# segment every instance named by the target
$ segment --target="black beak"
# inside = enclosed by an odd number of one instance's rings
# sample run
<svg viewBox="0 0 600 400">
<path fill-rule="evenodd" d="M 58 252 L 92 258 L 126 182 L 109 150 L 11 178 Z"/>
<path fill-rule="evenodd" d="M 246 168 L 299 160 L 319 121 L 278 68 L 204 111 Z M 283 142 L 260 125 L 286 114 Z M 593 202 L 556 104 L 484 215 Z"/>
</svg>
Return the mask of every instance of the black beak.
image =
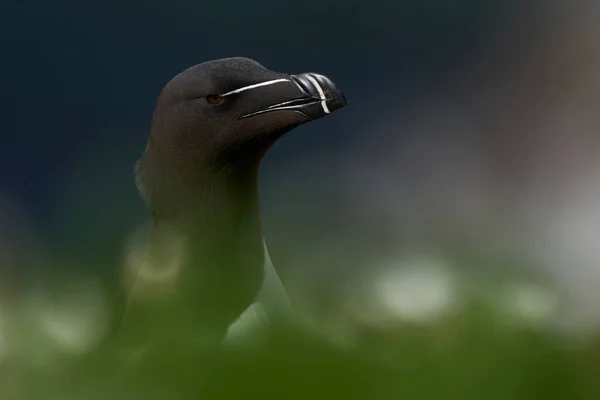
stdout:
<svg viewBox="0 0 600 400">
<path fill-rule="evenodd" d="M 301 93 L 299 97 L 291 100 L 269 106 L 263 109 L 244 115 L 239 119 L 247 118 L 256 115 L 276 111 L 288 110 L 300 113 L 312 120 L 324 117 L 336 110 L 344 107 L 348 104 L 343 94 L 330 79 L 322 75 L 314 73 L 306 73 L 290 76 L 291 80 L 295 83 Z"/>
</svg>

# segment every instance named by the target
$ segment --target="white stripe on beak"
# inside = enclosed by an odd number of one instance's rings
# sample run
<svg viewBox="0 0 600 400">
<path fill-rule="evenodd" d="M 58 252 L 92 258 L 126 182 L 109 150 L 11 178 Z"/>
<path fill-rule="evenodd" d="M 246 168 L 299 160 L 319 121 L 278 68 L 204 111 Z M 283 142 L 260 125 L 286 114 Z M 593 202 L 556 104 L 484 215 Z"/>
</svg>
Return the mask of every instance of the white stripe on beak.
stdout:
<svg viewBox="0 0 600 400">
<path fill-rule="evenodd" d="M 331 113 L 327 106 L 326 102 L 326 98 L 324 93 L 321 87 L 317 81 L 312 76 L 308 75 L 306 75 L 306 76 L 316 88 L 319 94 L 320 100 L 321 98 L 321 103 L 323 110 L 326 114 L 327 114 Z"/>
<path fill-rule="evenodd" d="M 228 92 L 220 95 L 222 96 L 220 97 L 225 97 L 231 95 L 237 94 L 242 92 L 245 91 L 264 86 L 272 85 L 273 84 L 285 82 L 289 83 L 293 83 L 293 82 L 287 79 L 276 79 L 263 82 L 239 88 Z"/>
</svg>

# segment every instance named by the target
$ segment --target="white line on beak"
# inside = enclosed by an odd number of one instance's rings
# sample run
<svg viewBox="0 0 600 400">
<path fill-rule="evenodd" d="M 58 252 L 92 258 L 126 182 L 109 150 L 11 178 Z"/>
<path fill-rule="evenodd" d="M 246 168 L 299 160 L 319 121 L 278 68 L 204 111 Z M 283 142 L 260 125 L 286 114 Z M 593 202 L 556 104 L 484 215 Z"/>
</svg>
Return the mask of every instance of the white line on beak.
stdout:
<svg viewBox="0 0 600 400">
<path fill-rule="evenodd" d="M 326 98 L 324 93 L 321 87 L 317 81 L 316 80 L 316 79 L 309 75 L 306 75 L 306 76 L 316 88 L 319 94 L 319 96 L 321 100 L 321 105 L 323 109 L 323 111 L 327 114 L 331 113 L 330 112 L 326 103 Z"/>
<path fill-rule="evenodd" d="M 231 95 L 241 93 L 241 92 L 264 86 L 272 85 L 273 84 L 286 82 L 289 83 L 294 83 L 290 80 L 286 79 L 281 78 L 283 79 L 276 79 L 258 83 L 239 88 L 228 92 L 220 95 L 222 96 L 220 97 L 225 97 Z"/>
</svg>

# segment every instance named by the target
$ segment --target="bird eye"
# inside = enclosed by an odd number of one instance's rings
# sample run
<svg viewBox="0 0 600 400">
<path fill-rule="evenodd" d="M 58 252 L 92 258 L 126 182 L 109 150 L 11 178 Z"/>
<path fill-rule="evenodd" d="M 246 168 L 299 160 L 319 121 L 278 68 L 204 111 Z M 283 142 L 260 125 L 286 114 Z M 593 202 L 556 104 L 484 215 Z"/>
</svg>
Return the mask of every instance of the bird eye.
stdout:
<svg viewBox="0 0 600 400">
<path fill-rule="evenodd" d="M 206 96 L 206 98 L 207 102 L 213 105 L 218 105 L 222 103 L 224 99 L 224 98 L 218 95 L 211 94 L 211 95 Z"/>
</svg>

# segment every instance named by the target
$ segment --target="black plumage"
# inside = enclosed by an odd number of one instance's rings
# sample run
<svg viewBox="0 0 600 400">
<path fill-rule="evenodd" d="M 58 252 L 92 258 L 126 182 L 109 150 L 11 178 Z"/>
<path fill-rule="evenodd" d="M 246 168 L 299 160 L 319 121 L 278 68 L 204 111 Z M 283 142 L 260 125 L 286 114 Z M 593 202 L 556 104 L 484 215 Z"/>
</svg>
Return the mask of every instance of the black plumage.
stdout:
<svg viewBox="0 0 600 400">
<path fill-rule="evenodd" d="M 247 58 L 228 58 L 207 62 L 191 67 L 173 78 L 162 91 L 157 101 L 147 146 L 135 169 L 138 186 L 152 213 L 153 223 L 146 240 L 131 249 L 126 277 L 128 300 L 119 331 L 123 335 L 135 330 L 138 341 L 140 332 L 155 338 L 173 337 L 174 331 L 190 337 L 206 336 L 219 339 L 224 336 L 228 328 L 255 299 L 263 283 L 265 255 L 259 210 L 258 187 L 259 163 L 274 141 L 295 127 L 326 115 L 346 105 L 344 97 L 330 80 L 319 74 L 290 75 L 274 72 Z"/>
</svg>

